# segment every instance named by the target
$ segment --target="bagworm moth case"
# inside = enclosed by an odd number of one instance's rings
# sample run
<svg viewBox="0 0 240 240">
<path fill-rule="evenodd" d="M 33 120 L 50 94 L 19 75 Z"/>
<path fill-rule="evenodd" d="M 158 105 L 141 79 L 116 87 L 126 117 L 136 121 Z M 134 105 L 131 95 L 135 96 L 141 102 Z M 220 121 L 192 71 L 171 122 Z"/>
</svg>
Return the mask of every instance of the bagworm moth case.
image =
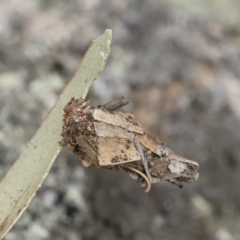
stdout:
<svg viewBox="0 0 240 240">
<path fill-rule="evenodd" d="M 78 158 L 82 163 L 84 167 L 88 167 L 95 166 L 118 170 L 121 168 L 130 173 L 130 175 L 139 181 L 147 184 L 147 188 L 145 192 L 149 191 L 152 184 L 165 180 L 173 183 L 181 187 L 183 182 L 191 182 L 197 180 L 199 167 L 198 163 L 178 156 L 171 150 L 160 143 L 156 139 L 145 133 L 139 122 L 135 118 L 133 114 L 120 112 L 116 112 L 115 110 L 127 104 L 121 98 L 103 105 L 96 107 L 90 107 L 89 102 L 82 99 L 76 99 L 72 98 L 70 102 L 65 106 L 64 111 L 61 146 L 66 146 L 69 150 L 73 151 Z"/>
</svg>

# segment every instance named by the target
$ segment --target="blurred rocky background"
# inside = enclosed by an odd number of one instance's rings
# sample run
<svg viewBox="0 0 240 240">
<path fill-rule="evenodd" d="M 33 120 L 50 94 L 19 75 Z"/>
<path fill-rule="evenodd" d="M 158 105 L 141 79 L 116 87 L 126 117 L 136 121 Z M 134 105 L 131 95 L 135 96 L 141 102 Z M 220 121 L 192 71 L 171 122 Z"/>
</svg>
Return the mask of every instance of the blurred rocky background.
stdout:
<svg viewBox="0 0 240 240">
<path fill-rule="evenodd" d="M 154 186 L 149 194 L 145 194 L 139 184 L 123 172 L 116 173 L 100 169 L 84 169 L 72 154 L 63 150 L 54 164 L 46 180 L 28 208 L 13 228 L 6 236 L 5 240 L 127 240 L 231 240 L 240 239 L 240 45 L 240 0 L 133 0 L 129 1 L 125 0 L 34 0 L 0 0 L 0 179 L 2 179 L 25 145 L 34 134 L 64 87 L 74 74 L 83 56 L 91 42 L 108 28 L 113 29 L 112 51 L 104 72 L 93 85 L 88 96 L 94 106 L 124 95 L 131 103 L 124 109 L 133 113 L 147 131 L 154 134 L 179 155 L 198 161 L 201 167 L 199 180 L 180 189 L 169 183 L 164 182 Z"/>
</svg>

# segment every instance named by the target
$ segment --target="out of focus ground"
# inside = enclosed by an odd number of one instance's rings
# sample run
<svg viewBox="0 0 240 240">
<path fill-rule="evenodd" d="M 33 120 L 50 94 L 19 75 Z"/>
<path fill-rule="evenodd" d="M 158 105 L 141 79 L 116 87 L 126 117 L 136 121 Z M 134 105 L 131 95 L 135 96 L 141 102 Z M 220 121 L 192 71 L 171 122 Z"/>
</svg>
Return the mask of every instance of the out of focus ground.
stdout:
<svg viewBox="0 0 240 240">
<path fill-rule="evenodd" d="M 7 240 L 83 239 L 90 240 L 148 240 L 152 239 L 173 240 L 231 240 L 240 239 L 240 67 L 240 4 L 238 0 L 206 1 L 195 0 L 149 1 L 134 0 L 110 1 L 97 0 L 79 1 L 1 0 L 0 6 L 0 180 L 4 176 L 19 154 L 24 146 L 33 135 L 56 100 L 59 93 L 73 75 L 90 43 L 107 28 L 113 29 L 112 51 L 103 74 L 93 85 L 88 97 L 94 105 L 101 104 L 123 95 L 131 104 L 124 109 L 133 113 L 147 131 L 154 134 L 179 155 L 198 161 L 201 167 L 199 180 L 180 189 L 168 183 L 155 184 L 149 194 L 144 194 L 143 189 L 123 172 L 117 173 L 99 169 L 85 170 L 77 161 L 73 155 L 64 150 L 57 159 L 46 180 L 27 210 L 5 238 Z"/>
</svg>

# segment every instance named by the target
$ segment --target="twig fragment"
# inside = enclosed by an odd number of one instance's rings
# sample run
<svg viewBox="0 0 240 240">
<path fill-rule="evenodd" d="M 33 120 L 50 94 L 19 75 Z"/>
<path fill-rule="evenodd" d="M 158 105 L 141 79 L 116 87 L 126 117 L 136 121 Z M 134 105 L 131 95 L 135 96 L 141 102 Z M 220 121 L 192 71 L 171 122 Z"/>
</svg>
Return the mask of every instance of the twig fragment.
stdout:
<svg viewBox="0 0 240 240">
<path fill-rule="evenodd" d="M 133 168 L 126 166 L 122 166 L 122 168 L 124 168 L 136 173 L 142 177 L 145 181 L 147 185 L 147 187 L 144 192 L 147 193 L 150 191 L 151 187 L 151 183 L 146 175 L 140 171 L 134 168 Z"/>
<path fill-rule="evenodd" d="M 118 109 L 128 104 L 130 102 L 127 102 L 123 101 L 124 97 L 120 97 L 122 98 L 119 98 L 115 100 L 113 100 L 103 105 L 101 105 L 109 111 L 113 111 Z"/>
<path fill-rule="evenodd" d="M 149 179 L 149 180 L 152 184 L 152 178 L 150 173 L 149 170 L 148 164 L 144 156 L 142 148 L 137 137 L 134 137 L 134 140 L 133 138 L 135 146 L 139 153 L 141 158 L 142 163 L 144 167 L 146 174 Z"/>
</svg>

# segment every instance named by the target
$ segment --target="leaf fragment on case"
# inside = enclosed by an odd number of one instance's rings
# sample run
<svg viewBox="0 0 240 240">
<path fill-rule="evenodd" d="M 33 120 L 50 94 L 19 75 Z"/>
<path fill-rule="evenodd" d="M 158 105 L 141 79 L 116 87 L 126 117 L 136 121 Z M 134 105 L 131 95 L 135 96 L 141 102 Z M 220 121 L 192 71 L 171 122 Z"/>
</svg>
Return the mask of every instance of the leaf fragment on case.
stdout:
<svg viewBox="0 0 240 240">
<path fill-rule="evenodd" d="M 125 164 L 131 162 L 138 161 L 140 160 L 140 156 L 136 149 L 134 147 L 131 140 L 130 139 L 105 137 L 103 138 L 99 138 L 98 141 L 98 157 L 99 165 L 102 166 L 107 166 Z"/>
<path fill-rule="evenodd" d="M 102 121 L 107 123 L 112 124 L 116 126 L 119 126 L 128 130 L 136 133 L 143 134 L 144 132 L 142 128 L 132 123 L 127 121 L 125 118 L 118 114 L 112 114 L 111 112 L 107 112 L 100 109 L 95 109 L 93 113 L 93 117 L 95 120 Z"/>
<path fill-rule="evenodd" d="M 133 114 L 113 111 L 109 111 L 106 106 L 109 106 L 109 109 L 117 109 L 125 104 L 122 99 L 111 102 L 101 106 L 92 107 L 82 99 L 74 99 L 73 97 L 64 110 L 65 111 L 61 145 L 67 147 L 69 143 L 77 146 L 73 151 L 81 162 L 87 167 L 91 166 L 92 159 L 87 159 L 80 153 L 83 151 L 87 154 L 88 158 L 93 158 L 99 167 L 118 170 L 121 168 L 130 173 L 128 174 L 138 174 L 137 182 L 147 183 L 145 193 L 150 190 L 152 184 L 165 180 L 175 184 L 181 187 L 183 182 L 191 182 L 197 180 L 199 166 L 196 162 L 177 156 L 173 151 L 166 147 L 149 134 L 145 133 L 141 126 L 135 118 Z M 85 137 L 90 144 L 79 143 L 79 135 L 83 140 Z M 91 156 L 92 152 L 95 152 L 95 157 Z M 88 144 L 90 149 L 85 149 Z M 70 113 L 67 109 L 71 109 Z"/>
</svg>

